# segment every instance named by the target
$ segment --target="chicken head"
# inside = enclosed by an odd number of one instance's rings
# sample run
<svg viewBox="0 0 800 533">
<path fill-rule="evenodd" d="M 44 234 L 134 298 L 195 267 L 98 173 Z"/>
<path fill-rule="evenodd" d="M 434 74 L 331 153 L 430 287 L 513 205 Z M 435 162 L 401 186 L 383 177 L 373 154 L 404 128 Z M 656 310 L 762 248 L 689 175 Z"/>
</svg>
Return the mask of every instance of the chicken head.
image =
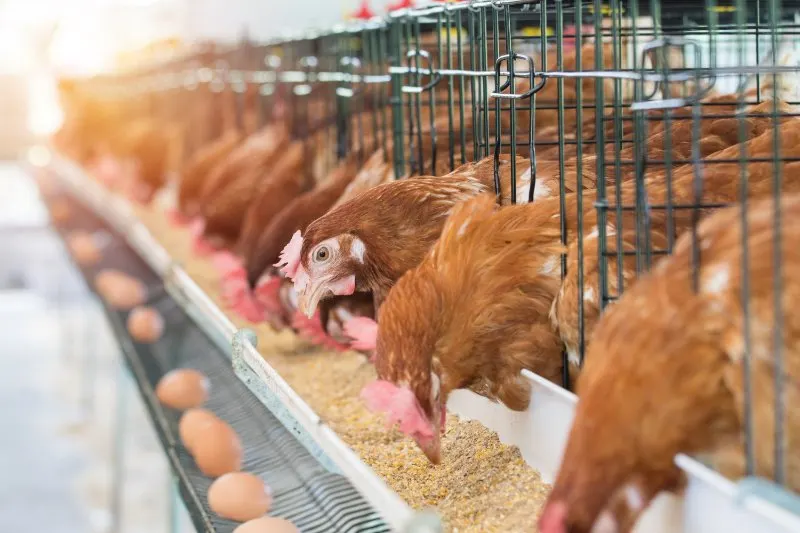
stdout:
<svg viewBox="0 0 800 533">
<path fill-rule="evenodd" d="M 410 284 L 431 287 L 408 273 L 388 295 L 386 313 L 381 315 L 378 322 L 377 339 L 364 339 L 375 343 L 373 360 L 379 381 L 366 388 L 361 394 L 370 410 L 384 413 L 389 424 L 397 424 L 401 432 L 414 439 L 419 447 L 433 464 L 441 462 L 440 435 L 445 430 L 446 402 L 453 385 L 443 377 L 441 365 L 435 356 L 438 333 L 437 313 L 433 312 L 434 307 L 422 306 L 426 311 L 410 313 L 407 306 L 393 304 L 403 301 L 403 286 Z M 428 290 L 429 299 L 421 298 L 431 304 L 435 304 L 434 290 Z M 369 332 L 365 332 L 365 337 L 373 337 Z"/>
<path fill-rule="evenodd" d="M 309 318 L 313 317 L 319 303 L 323 298 L 333 295 L 352 295 L 356 289 L 356 276 L 353 272 L 364 262 L 365 246 L 361 240 L 349 234 L 329 238 L 313 246 L 307 254 L 308 270 L 303 265 L 301 253 L 305 245 L 300 231 L 297 231 L 284 249 L 276 266 L 280 266 L 283 273 L 292 280 L 298 295 L 298 309 Z"/>
<path fill-rule="evenodd" d="M 438 379 L 435 375 L 431 375 L 430 383 L 431 388 L 423 394 L 423 402 L 407 385 L 398 385 L 390 381 L 380 379 L 368 385 L 362 390 L 361 397 L 370 411 L 384 414 L 388 426 L 397 425 L 399 430 L 404 434 L 414 439 L 417 444 L 429 460 L 436 465 L 441 461 L 440 438 L 440 429 L 443 425 L 443 418 L 444 408 L 438 400 Z"/>
</svg>

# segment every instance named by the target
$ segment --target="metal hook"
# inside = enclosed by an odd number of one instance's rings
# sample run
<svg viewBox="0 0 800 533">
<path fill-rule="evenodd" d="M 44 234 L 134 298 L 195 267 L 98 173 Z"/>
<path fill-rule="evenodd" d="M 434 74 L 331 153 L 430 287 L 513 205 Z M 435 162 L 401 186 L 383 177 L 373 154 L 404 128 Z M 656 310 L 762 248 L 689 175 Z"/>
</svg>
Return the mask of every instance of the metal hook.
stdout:
<svg viewBox="0 0 800 533">
<path fill-rule="evenodd" d="M 643 44 L 639 64 L 639 69 L 642 74 L 642 78 L 638 83 L 644 83 L 644 72 L 647 68 L 648 60 L 653 71 L 661 70 L 661 79 L 655 83 L 651 93 L 643 95 L 645 101 L 653 100 L 660 88 L 664 101 L 682 101 L 686 103 L 693 103 L 698 101 L 708 94 L 716 84 L 716 74 L 712 72 L 701 77 L 701 70 L 696 66 L 702 64 L 702 50 L 696 41 L 680 37 L 668 36 L 658 39 Z M 682 73 L 671 73 L 665 51 L 670 48 L 680 49 L 684 59 L 687 54 L 686 49 L 688 48 L 693 56 L 695 67 L 693 74 L 695 85 L 694 93 L 681 98 L 672 98 L 669 89 L 670 83 L 686 81 L 686 75 Z M 702 84 L 701 79 L 707 79 L 707 84 Z"/>
<path fill-rule="evenodd" d="M 346 56 L 340 60 L 341 67 L 349 67 L 350 71 L 344 73 L 347 81 L 349 81 L 349 86 L 343 87 L 337 87 L 336 92 L 337 96 L 344 98 L 351 98 L 355 93 L 354 87 L 355 70 L 360 69 L 362 64 L 360 59 L 358 57 Z"/>
<path fill-rule="evenodd" d="M 441 81 L 442 75 L 435 71 L 433 61 L 429 52 L 416 49 L 407 51 L 406 58 L 409 60 L 414 57 L 420 57 L 427 61 L 428 65 L 427 69 L 419 69 L 425 71 L 426 70 L 431 76 L 431 81 L 427 84 L 421 87 L 411 86 L 402 86 L 402 93 L 413 94 L 420 94 L 429 90 L 436 86 Z M 410 61 L 408 65 L 411 69 Z"/>
<path fill-rule="evenodd" d="M 293 89 L 293 93 L 298 96 L 306 96 L 312 93 L 312 87 L 311 83 L 315 82 L 317 79 L 316 73 L 312 70 L 317 68 L 319 63 L 318 57 L 309 55 L 311 56 L 303 56 L 299 61 L 300 66 L 305 69 L 306 79 L 307 83 L 296 85 Z"/>
<path fill-rule="evenodd" d="M 490 96 L 494 98 L 518 100 L 525 99 L 538 92 L 545 86 L 546 78 L 542 77 L 541 82 L 535 83 L 535 79 L 537 74 L 534 60 L 529 56 L 515 52 L 512 54 L 506 54 L 499 57 L 495 63 L 495 90 Z M 519 59 L 525 60 L 528 64 L 528 75 L 531 87 L 528 91 L 518 94 L 513 92 L 515 88 L 512 88 L 512 93 L 507 93 L 501 92 L 510 87 L 512 75 L 515 75 L 513 63 Z M 500 85 L 501 67 L 504 61 L 509 61 L 509 75 L 504 84 Z"/>
</svg>

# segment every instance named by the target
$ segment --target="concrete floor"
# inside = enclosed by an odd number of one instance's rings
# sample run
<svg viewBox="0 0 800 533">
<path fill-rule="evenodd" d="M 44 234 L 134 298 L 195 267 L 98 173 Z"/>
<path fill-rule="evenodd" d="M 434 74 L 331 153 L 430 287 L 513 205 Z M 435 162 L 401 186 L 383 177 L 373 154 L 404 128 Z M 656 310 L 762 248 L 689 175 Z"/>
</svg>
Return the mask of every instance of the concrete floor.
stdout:
<svg viewBox="0 0 800 533">
<path fill-rule="evenodd" d="M 131 383 L 120 376 L 118 350 L 99 309 L 65 259 L 60 241 L 47 229 L 47 217 L 32 183 L 16 165 L 0 163 L 0 473 L 0 531 L 19 533 L 88 533 L 112 531 L 116 533 L 155 533 L 163 531 L 193 531 L 182 508 L 178 507 L 178 526 L 172 530 L 170 474 L 153 431 Z M 117 486 L 122 488 L 121 524 L 113 529 L 109 505 L 113 495 L 112 462 L 118 386 L 121 381 L 126 392 L 124 478 Z"/>
<path fill-rule="evenodd" d="M 87 465 L 85 454 L 63 433 L 63 422 L 73 416 L 68 403 L 63 402 L 55 388 L 59 364 L 58 336 L 44 333 L 56 331 L 58 326 L 43 299 L 26 291 L 0 292 L 0 337 L 3 346 L 0 361 L 0 430 L 3 435 L 0 445 L 0 470 L 4 473 L 0 488 L 0 521 L 5 531 L 26 532 L 31 531 L 85 532 L 91 530 L 87 516 L 78 501 L 72 484 Z"/>
</svg>

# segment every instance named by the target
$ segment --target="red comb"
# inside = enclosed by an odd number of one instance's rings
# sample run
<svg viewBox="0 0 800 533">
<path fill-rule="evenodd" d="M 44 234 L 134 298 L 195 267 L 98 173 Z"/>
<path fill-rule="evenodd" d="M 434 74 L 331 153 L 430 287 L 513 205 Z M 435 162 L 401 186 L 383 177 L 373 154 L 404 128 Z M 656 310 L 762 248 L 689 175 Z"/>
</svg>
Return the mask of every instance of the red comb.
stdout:
<svg viewBox="0 0 800 533">
<path fill-rule="evenodd" d="M 412 391 L 406 387 L 400 387 L 386 380 L 378 380 L 365 386 L 361 393 L 361 397 L 370 411 L 381 413 L 385 414 L 387 425 L 391 426 L 397 424 L 403 434 L 416 438 L 430 438 L 434 436 L 433 429 Z"/>
<path fill-rule="evenodd" d="M 302 249 L 303 241 L 301 231 L 297 230 L 281 252 L 279 257 L 279 261 L 272 266 L 280 267 L 281 272 L 294 282 L 299 269 L 301 269 L 300 260 L 300 256 Z"/>
<path fill-rule="evenodd" d="M 255 291 L 255 299 L 262 307 L 267 315 L 278 315 L 282 313 L 282 307 L 280 301 L 279 293 L 282 279 L 277 276 L 267 276 L 262 276 L 258 282 Z"/>
<path fill-rule="evenodd" d="M 356 11 L 350 16 L 355 19 L 366 20 L 373 18 L 375 14 L 370 7 L 368 0 L 362 0 L 362 1 L 357 11 Z"/>
<path fill-rule="evenodd" d="M 223 277 L 226 277 L 245 273 L 244 267 L 240 258 L 228 251 L 221 251 L 214 254 L 211 261 Z"/>
<path fill-rule="evenodd" d="M 247 282 L 246 275 L 242 270 L 223 277 L 221 291 L 224 302 L 229 306 L 235 305 L 242 296 L 250 292 Z"/>
<path fill-rule="evenodd" d="M 375 350 L 378 330 L 378 324 L 371 318 L 362 316 L 353 318 L 344 323 L 344 334 L 353 339 L 350 345 L 354 350 L 371 351 Z"/>
<path fill-rule="evenodd" d="M 252 323 L 258 323 L 264 321 L 265 319 L 264 309 L 256 299 L 250 293 L 244 293 L 236 303 L 232 306 L 232 310 L 244 319 Z"/>
<path fill-rule="evenodd" d="M 539 521 L 539 531 L 542 533 L 566 533 L 567 506 L 564 502 L 556 501 L 547 505 L 541 515 Z"/>
<path fill-rule="evenodd" d="M 256 298 L 249 289 L 244 269 L 230 273 L 222 279 L 222 298 L 226 305 L 233 311 L 246 320 L 253 323 L 258 323 L 264 321 L 265 317 L 265 308 Z"/>
<path fill-rule="evenodd" d="M 293 314 L 291 326 L 298 334 L 302 338 L 316 345 L 322 346 L 326 348 L 341 352 L 346 351 L 349 347 L 338 342 L 326 333 L 322 327 L 319 309 L 311 319 L 304 314 L 298 311 Z"/>
<path fill-rule="evenodd" d="M 208 255 L 217 250 L 202 236 L 205 228 L 205 222 L 201 217 L 196 217 L 190 222 L 189 229 L 190 233 L 193 237 L 193 251 L 199 255 Z"/>
<path fill-rule="evenodd" d="M 210 242 L 202 237 L 195 237 L 193 244 L 193 250 L 197 255 L 206 256 L 214 253 L 216 249 Z"/>
<path fill-rule="evenodd" d="M 170 224 L 177 226 L 182 226 L 188 224 L 190 221 L 189 217 L 188 217 L 176 209 L 175 208 L 166 210 L 166 215 Z"/>
<path fill-rule="evenodd" d="M 398 1 L 387 6 L 387 11 L 390 12 L 405 9 L 414 8 L 414 0 L 398 0 Z"/>
<path fill-rule="evenodd" d="M 111 185 L 118 180 L 121 174 L 121 166 L 115 158 L 109 155 L 104 155 L 92 163 L 89 170 L 98 180 L 107 185 Z"/>
</svg>

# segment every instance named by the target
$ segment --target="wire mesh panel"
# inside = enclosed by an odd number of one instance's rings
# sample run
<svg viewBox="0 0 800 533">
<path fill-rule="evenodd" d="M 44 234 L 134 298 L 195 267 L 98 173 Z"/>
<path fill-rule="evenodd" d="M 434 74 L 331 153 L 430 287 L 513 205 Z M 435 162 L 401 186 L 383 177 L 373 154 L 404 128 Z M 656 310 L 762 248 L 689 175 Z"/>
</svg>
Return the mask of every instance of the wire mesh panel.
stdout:
<svg viewBox="0 0 800 533">
<path fill-rule="evenodd" d="M 606 306 L 618 300 L 628 286 L 674 250 L 677 239 L 685 233 L 693 236 L 692 260 L 686 271 L 697 287 L 704 247 L 697 235 L 698 223 L 715 210 L 739 204 L 746 214 L 749 202 L 768 195 L 775 198 L 800 186 L 794 171 L 799 153 L 794 134 L 797 122 L 798 78 L 797 32 L 800 6 L 795 2 L 660 2 L 517 0 L 461 3 L 401 11 L 390 16 L 390 36 L 395 169 L 398 176 L 448 173 L 463 163 L 494 158 L 495 186 L 499 192 L 501 165 L 511 166 L 511 202 L 538 201 L 558 219 L 565 252 L 561 257 L 561 288 L 550 315 L 564 343 L 564 385 L 571 388 L 597 320 Z M 778 340 L 784 327 L 775 307 L 775 387 L 780 390 L 783 368 Z M 748 472 L 754 472 L 753 413 L 746 415 Z M 774 442 L 780 442 L 786 409 L 777 393 Z M 514 181 L 521 179 L 518 169 L 529 169 L 532 186 L 521 196 Z M 780 247 L 775 246 L 775 292 L 780 290 Z M 781 481 L 782 447 L 775 447 L 775 478 Z M 742 293 L 745 322 L 749 320 L 746 276 Z M 750 383 L 750 364 L 745 356 L 744 383 Z M 745 404 L 753 406 L 749 385 L 745 385 Z M 774 225 L 780 227 L 780 209 L 776 210 Z"/>
<path fill-rule="evenodd" d="M 566 346 L 565 367 L 579 366 L 597 320 L 604 307 L 618 299 L 628 286 L 672 252 L 679 235 L 692 235 L 691 263 L 685 269 L 695 289 L 700 292 L 705 243 L 697 237 L 699 222 L 717 209 L 740 204 L 744 261 L 748 262 L 747 211 L 750 201 L 772 196 L 778 207 L 781 194 L 800 188 L 800 175 L 794 176 L 798 153 L 795 137 L 798 72 L 794 49 L 798 5 L 778 2 L 682 3 L 652 1 L 575 4 L 569 7 L 554 1 L 556 55 L 562 57 L 569 34 L 563 29 L 573 23 L 577 65 L 585 64 L 591 49 L 594 72 L 581 72 L 575 88 L 576 124 L 581 124 L 573 153 L 564 139 L 568 133 L 566 89 L 559 87 L 559 163 L 562 239 L 568 250 L 562 265 L 564 284 L 553 308 L 554 321 Z M 781 357 L 783 310 L 776 304 L 771 325 L 776 334 L 772 349 L 774 388 L 774 470 L 765 473 L 780 482 L 785 481 L 785 396 L 780 392 L 787 377 Z M 747 473 L 756 473 L 758 439 L 754 434 L 751 364 L 748 274 L 750 268 L 745 263 L 742 296 L 745 335 L 743 367 Z M 781 250 L 774 246 L 774 293 L 781 294 Z M 558 69 L 540 76 L 561 86 L 576 74 Z M 774 209 L 775 243 L 779 243 L 780 209 Z M 587 91 L 588 81 L 598 81 Z"/>
</svg>

